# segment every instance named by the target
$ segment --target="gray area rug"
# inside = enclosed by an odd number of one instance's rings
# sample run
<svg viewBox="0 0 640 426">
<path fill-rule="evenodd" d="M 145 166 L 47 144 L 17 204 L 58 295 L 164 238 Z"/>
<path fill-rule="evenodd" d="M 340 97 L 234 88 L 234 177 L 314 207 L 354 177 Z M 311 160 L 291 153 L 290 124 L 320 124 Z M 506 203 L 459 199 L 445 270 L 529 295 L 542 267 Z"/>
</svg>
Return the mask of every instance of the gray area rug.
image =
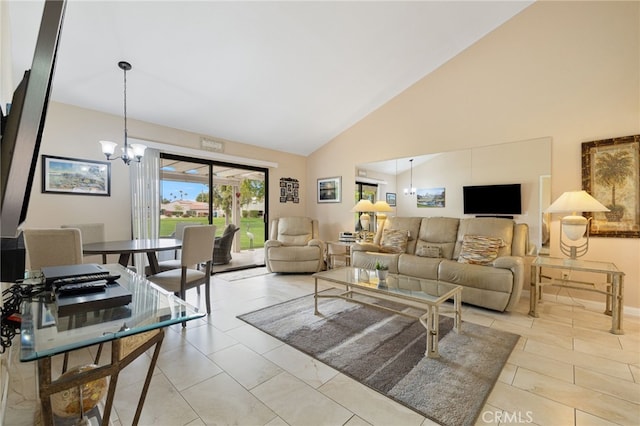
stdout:
<svg viewBox="0 0 640 426">
<path fill-rule="evenodd" d="M 321 361 L 390 398 L 443 425 L 473 425 L 517 341 L 520 336 L 463 321 L 461 335 L 453 331 L 453 319 L 440 316 L 439 359 L 425 358 L 426 331 L 418 321 L 409 318 L 337 299 L 319 299 L 320 316 L 313 315 L 314 303 L 313 294 L 242 315 L 238 318 Z M 376 302 L 371 298 L 369 301 L 400 309 L 412 310 L 392 302 Z"/>
</svg>

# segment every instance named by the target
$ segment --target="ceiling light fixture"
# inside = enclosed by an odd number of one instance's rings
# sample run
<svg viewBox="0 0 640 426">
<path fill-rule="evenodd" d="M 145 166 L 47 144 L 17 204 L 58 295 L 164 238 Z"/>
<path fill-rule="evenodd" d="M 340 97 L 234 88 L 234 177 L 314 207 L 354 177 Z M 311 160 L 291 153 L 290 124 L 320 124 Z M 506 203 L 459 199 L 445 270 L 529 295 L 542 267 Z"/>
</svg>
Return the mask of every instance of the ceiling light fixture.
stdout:
<svg viewBox="0 0 640 426">
<path fill-rule="evenodd" d="M 416 189 L 413 185 L 413 160 L 415 159 L 410 159 L 410 166 L 411 170 L 410 179 L 410 188 L 405 188 L 404 191 L 404 195 L 415 195 L 416 193 Z"/>
<path fill-rule="evenodd" d="M 122 149 L 122 155 L 119 157 L 110 157 L 114 154 L 117 144 L 110 141 L 99 141 L 102 146 L 102 151 L 105 155 L 107 159 L 111 161 L 116 159 L 121 158 L 125 164 L 129 165 L 132 160 L 140 162 L 146 148 L 146 146 L 141 144 L 128 144 L 127 117 L 127 90 L 126 75 L 132 68 L 131 64 L 125 61 L 118 62 L 118 67 L 123 70 L 124 74 L 124 146 Z"/>
</svg>

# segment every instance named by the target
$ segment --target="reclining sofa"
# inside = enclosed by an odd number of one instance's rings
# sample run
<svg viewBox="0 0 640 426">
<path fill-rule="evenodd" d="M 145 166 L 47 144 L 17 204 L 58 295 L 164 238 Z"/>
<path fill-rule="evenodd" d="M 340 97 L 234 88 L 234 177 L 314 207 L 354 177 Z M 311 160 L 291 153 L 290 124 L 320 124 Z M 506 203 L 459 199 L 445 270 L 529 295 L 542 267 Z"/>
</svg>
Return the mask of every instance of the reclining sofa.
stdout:
<svg viewBox="0 0 640 426">
<path fill-rule="evenodd" d="M 391 217 L 378 230 L 372 243 L 357 243 L 351 249 L 353 267 L 374 269 L 376 262 L 388 265 L 390 273 L 463 286 L 462 302 L 499 311 L 508 311 L 514 308 L 520 297 L 526 273 L 524 259 L 528 246 L 528 225 L 515 223 L 512 219 L 497 218 Z M 436 286 L 439 296 L 447 291 L 447 286 Z"/>
</svg>

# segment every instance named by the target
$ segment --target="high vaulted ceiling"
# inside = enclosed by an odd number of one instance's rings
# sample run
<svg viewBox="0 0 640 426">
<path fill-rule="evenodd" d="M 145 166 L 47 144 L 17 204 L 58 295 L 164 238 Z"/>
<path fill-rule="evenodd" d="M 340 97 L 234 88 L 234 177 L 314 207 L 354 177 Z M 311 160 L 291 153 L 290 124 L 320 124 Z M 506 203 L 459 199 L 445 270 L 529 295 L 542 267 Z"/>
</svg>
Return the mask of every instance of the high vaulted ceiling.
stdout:
<svg viewBox="0 0 640 426">
<path fill-rule="evenodd" d="M 91 1 L 69 0 L 64 21 L 52 96 L 52 100 L 117 115 L 123 113 L 123 74 L 116 64 L 123 59 L 134 67 L 127 75 L 127 117 L 201 134 L 303 155 L 308 155 L 531 4 L 518 1 L 391 1 L 251 2 L 229 1 Z M 43 1 L 8 1 L 14 84 L 18 83 L 25 69 L 30 68 L 43 5 Z"/>
</svg>

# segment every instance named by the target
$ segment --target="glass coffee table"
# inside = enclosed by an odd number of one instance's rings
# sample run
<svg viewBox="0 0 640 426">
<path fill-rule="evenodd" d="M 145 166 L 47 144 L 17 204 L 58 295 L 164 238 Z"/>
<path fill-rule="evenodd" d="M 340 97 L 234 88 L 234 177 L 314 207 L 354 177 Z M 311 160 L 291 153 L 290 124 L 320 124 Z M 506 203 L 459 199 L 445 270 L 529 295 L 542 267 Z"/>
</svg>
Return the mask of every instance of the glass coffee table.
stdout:
<svg viewBox="0 0 640 426">
<path fill-rule="evenodd" d="M 395 274 L 389 274 L 384 282 L 377 278 L 375 271 L 353 267 L 342 267 L 313 274 L 315 281 L 315 300 L 314 313 L 319 316 L 318 303 L 318 298 L 338 298 L 372 307 L 419 320 L 427 331 L 425 356 L 432 358 L 439 357 L 438 348 L 439 326 L 439 312 L 454 312 L 454 329 L 457 333 L 461 333 L 461 303 L 462 287 L 455 285 L 434 280 L 423 279 Z M 376 299 L 393 301 L 425 311 L 421 316 L 370 303 L 353 297 L 357 295 L 369 296 Z M 318 292 L 318 280 L 327 281 L 339 289 L 344 287 L 345 291 L 335 294 L 322 294 Z M 443 306 L 443 302 L 453 298 L 453 307 Z"/>
</svg>

